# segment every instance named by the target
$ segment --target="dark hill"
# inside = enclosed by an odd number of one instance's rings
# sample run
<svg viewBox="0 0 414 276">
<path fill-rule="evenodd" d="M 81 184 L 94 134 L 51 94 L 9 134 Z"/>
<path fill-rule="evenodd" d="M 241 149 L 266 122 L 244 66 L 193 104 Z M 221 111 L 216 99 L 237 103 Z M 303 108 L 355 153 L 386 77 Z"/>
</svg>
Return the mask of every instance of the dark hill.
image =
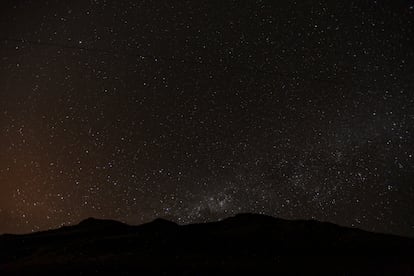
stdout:
<svg viewBox="0 0 414 276">
<path fill-rule="evenodd" d="M 221 221 L 203 224 L 181 225 L 161 219 L 139 226 L 130 226 L 116 221 L 92 219 L 88 219 L 75 226 L 71 226 L 49 231 L 25 235 L 4 235 L 0 237 L 0 274 L 10 275 L 33 274 L 39 275 L 52 274 L 99 274 L 108 273 L 135 274 L 139 273 L 196 274 L 210 274 L 238 272 L 248 272 L 254 274 L 268 272 L 279 272 L 283 274 L 386 275 L 414 275 L 414 239 L 368 232 L 356 229 L 342 227 L 329 223 L 313 221 L 291 221 L 260 215 L 242 214 Z"/>
</svg>

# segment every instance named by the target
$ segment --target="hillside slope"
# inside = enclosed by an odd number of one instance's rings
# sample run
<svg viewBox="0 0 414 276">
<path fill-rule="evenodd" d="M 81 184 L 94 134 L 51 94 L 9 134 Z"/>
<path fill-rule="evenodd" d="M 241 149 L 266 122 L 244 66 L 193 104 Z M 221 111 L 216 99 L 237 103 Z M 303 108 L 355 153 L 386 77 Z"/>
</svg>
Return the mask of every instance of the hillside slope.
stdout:
<svg viewBox="0 0 414 276">
<path fill-rule="evenodd" d="M 48 274 L 100 273 L 107 272 L 133 274 L 141 272 L 163 273 L 206 274 L 232 272 L 278 272 L 286 274 L 339 274 L 412 275 L 414 271 L 414 240 L 396 236 L 372 233 L 356 229 L 346 228 L 329 223 L 313 221 L 290 221 L 261 215 L 241 214 L 221 221 L 203 224 L 181 225 L 161 219 L 139 226 L 132 226 L 109 220 L 88 219 L 75 226 L 71 226 L 49 231 L 26 235 L 4 235 L 0 237 L 0 272 L 19 275 L 23 273 L 43 275 Z"/>
</svg>

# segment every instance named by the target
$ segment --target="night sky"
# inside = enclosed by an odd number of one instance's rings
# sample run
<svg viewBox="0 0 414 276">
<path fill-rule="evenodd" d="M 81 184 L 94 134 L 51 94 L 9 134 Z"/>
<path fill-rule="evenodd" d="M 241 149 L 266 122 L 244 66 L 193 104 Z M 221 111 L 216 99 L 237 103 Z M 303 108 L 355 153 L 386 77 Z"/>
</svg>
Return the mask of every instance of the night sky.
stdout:
<svg viewBox="0 0 414 276">
<path fill-rule="evenodd" d="M 321 0 L 293 1 L 140 1 L 79 0 L 69 1 L 7 0 L 0 4 L 0 232 L 22 233 L 49 229 L 75 223 L 90 216 L 115 219 L 132 224 L 139 224 L 161 217 L 181 223 L 206 222 L 245 212 L 260 213 L 290 219 L 315 219 L 374 231 L 414 236 L 414 1 L 404 0 L 325 1 Z"/>
</svg>

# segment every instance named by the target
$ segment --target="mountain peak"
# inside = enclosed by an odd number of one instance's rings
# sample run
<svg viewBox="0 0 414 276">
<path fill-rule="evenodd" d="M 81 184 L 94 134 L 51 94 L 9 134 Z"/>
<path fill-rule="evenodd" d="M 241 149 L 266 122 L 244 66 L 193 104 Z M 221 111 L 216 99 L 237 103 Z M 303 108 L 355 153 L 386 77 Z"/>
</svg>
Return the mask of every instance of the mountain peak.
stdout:
<svg viewBox="0 0 414 276">
<path fill-rule="evenodd" d="M 178 225 L 174 222 L 161 218 L 158 218 L 154 220 L 150 223 L 160 225 L 167 225 L 174 226 Z"/>
<path fill-rule="evenodd" d="M 97 223 L 97 222 L 101 220 L 93 217 L 89 217 L 89 218 L 83 220 L 78 224 L 81 225 L 88 225 Z"/>
<path fill-rule="evenodd" d="M 88 218 L 82 221 L 77 225 L 80 227 L 84 227 L 88 228 L 93 227 L 91 228 L 98 227 L 119 226 L 127 226 L 123 223 L 118 221 L 106 219 L 99 219 L 91 217 Z"/>
<path fill-rule="evenodd" d="M 228 222 L 249 223 L 255 222 L 258 223 L 274 223 L 280 221 L 284 221 L 283 219 L 270 216 L 262 214 L 245 213 L 241 213 L 233 216 L 234 217 L 229 217 L 223 220 L 224 221 Z"/>
</svg>

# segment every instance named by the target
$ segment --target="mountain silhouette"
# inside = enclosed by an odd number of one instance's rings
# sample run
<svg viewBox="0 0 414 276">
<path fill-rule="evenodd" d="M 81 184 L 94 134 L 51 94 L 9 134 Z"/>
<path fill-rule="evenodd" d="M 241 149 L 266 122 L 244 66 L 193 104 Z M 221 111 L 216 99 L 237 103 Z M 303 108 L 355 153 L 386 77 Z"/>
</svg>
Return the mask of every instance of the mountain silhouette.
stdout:
<svg viewBox="0 0 414 276">
<path fill-rule="evenodd" d="M 220 221 L 201 224 L 180 225 L 163 219 L 157 219 L 152 222 L 137 226 L 128 225 L 117 221 L 89 218 L 74 226 L 67 226 L 54 230 L 24 235 L 0 235 L 0 275 L 51 275 L 60 274 L 64 275 L 117 274 L 127 275 L 144 274 L 171 274 L 204 275 L 232 273 L 249 273 L 253 274 L 270 272 L 283 274 L 376 275 L 414 275 L 414 239 L 369 232 L 324 222 L 299 220 L 286 220 L 263 215 L 241 214 Z"/>
</svg>

